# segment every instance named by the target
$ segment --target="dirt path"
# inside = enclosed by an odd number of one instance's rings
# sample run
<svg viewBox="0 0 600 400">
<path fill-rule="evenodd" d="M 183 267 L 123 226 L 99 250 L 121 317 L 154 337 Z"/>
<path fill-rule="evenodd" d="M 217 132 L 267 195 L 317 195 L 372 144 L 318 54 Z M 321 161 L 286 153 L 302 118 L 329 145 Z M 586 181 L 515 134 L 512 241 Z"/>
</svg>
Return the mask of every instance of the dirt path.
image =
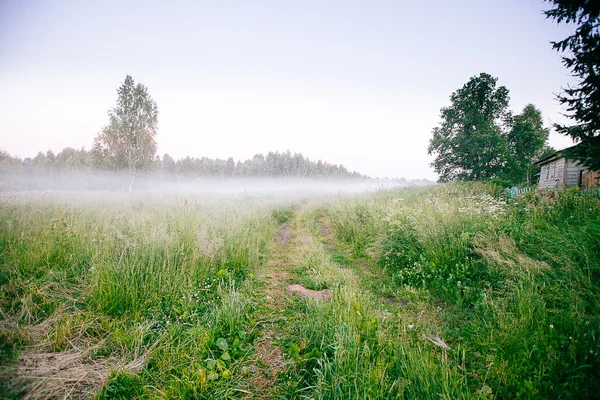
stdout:
<svg viewBox="0 0 600 400">
<path fill-rule="evenodd" d="M 373 312 L 378 316 L 402 309 L 404 304 L 391 296 L 383 297 L 381 293 L 374 292 L 366 286 L 382 280 L 372 277 L 378 273 L 367 265 L 359 265 L 357 260 L 350 258 L 349 249 L 336 240 L 327 211 L 323 210 L 321 216 L 311 222 L 307 214 L 295 216 L 294 223 L 284 223 L 275 239 L 270 259 L 256 274 L 257 297 L 265 299 L 263 305 L 258 315 L 260 334 L 254 345 L 254 358 L 252 362 L 252 375 L 249 379 L 249 399 L 269 399 L 278 395 L 277 376 L 279 372 L 286 370 L 290 362 L 284 355 L 281 348 L 283 339 L 291 337 L 298 341 L 298 329 L 304 323 L 288 313 L 291 297 L 300 295 L 313 298 L 317 301 L 345 302 L 349 299 L 375 300 Z M 310 290 L 298 283 L 315 276 L 322 277 L 329 287 L 337 288 L 343 292 L 337 295 L 343 298 L 334 298 L 335 290 L 330 289 L 318 290 Z M 299 274 L 296 270 L 307 264 L 307 260 L 320 260 Z M 308 227 L 316 222 L 318 229 Z"/>
<path fill-rule="evenodd" d="M 282 311 L 285 305 L 286 291 L 290 278 L 289 269 L 292 265 L 289 257 L 292 237 L 292 228 L 290 223 L 286 223 L 281 226 L 281 230 L 275 239 L 273 251 L 269 260 L 263 268 L 257 272 L 256 278 L 266 301 L 265 305 L 259 318 L 260 323 L 259 327 L 262 331 L 260 338 L 255 342 L 255 357 L 253 361 L 253 375 L 250 381 L 252 395 L 248 398 L 261 399 L 271 398 L 274 388 L 274 383 L 278 372 L 284 368 L 285 360 L 282 351 L 274 342 L 281 337 L 280 326 L 286 319 L 282 315 Z"/>
<path fill-rule="evenodd" d="M 285 368 L 288 362 L 279 346 L 282 338 L 286 337 L 289 323 L 284 311 L 292 296 L 300 296 L 309 297 L 318 301 L 327 301 L 331 299 L 332 292 L 328 289 L 322 290 L 309 290 L 295 281 L 296 277 L 291 272 L 298 262 L 298 258 L 305 254 L 307 241 L 312 242 L 313 238 L 306 235 L 305 226 L 300 229 L 302 233 L 294 232 L 293 223 L 289 222 L 282 225 L 279 233 L 275 239 L 271 257 L 264 267 L 257 271 L 256 277 L 259 296 L 265 299 L 264 306 L 258 317 L 261 334 L 254 346 L 255 356 L 253 362 L 253 375 L 250 380 L 251 394 L 248 398 L 259 399 L 272 398 L 276 390 L 276 382 L 277 374 Z M 295 223 L 302 223 L 296 220 Z"/>
</svg>

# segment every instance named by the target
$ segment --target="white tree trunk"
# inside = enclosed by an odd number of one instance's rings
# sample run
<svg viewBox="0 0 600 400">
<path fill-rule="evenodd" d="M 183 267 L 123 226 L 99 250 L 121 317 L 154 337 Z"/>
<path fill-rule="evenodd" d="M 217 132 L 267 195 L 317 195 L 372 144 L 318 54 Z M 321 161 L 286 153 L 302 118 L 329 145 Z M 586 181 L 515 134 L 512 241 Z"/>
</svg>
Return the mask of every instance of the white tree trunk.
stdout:
<svg viewBox="0 0 600 400">
<path fill-rule="evenodd" d="M 134 170 L 132 170 L 130 182 L 128 190 L 131 192 L 133 187 L 136 175 L 136 169 L 134 164 L 133 169 Z"/>
</svg>

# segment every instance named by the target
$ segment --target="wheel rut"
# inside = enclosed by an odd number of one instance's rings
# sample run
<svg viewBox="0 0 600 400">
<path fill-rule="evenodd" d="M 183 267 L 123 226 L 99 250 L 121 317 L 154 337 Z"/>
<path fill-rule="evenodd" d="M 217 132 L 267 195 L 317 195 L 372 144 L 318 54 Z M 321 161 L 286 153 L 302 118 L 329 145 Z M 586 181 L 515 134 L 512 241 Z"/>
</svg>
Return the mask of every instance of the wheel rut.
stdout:
<svg viewBox="0 0 600 400">
<path fill-rule="evenodd" d="M 286 361 L 280 347 L 275 344 L 282 336 L 282 327 L 285 323 L 285 316 L 281 315 L 286 303 L 286 289 L 290 279 L 289 268 L 293 265 L 290 256 L 293 233 L 292 225 L 288 222 L 281 225 L 280 231 L 275 239 L 271 256 L 266 265 L 257 272 L 256 278 L 264 303 L 262 310 L 258 318 L 258 323 L 261 334 L 254 346 L 254 359 L 252 360 L 253 374 L 250 380 L 251 394 L 248 398 L 257 399 L 267 399 L 272 397 L 275 389 L 274 385 L 277 375 L 286 365 Z"/>
<path fill-rule="evenodd" d="M 286 337 L 297 335 L 299 321 L 292 316 L 286 316 L 292 296 L 305 296 L 317 301 L 340 301 L 334 299 L 334 289 L 309 290 L 295 280 L 302 277 L 293 269 L 306 262 L 307 254 L 326 253 L 321 271 L 328 282 L 339 282 L 332 287 L 343 288 L 347 292 L 365 291 L 359 284 L 360 277 L 353 271 L 357 268 L 355 260 L 348 260 L 348 265 L 343 265 L 330 259 L 334 253 L 348 254 L 347 249 L 342 248 L 336 239 L 326 209 L 321 216 L 311 222 L 299 215 L 295 216 L 293 221 L 282 224 L 278 233 L 274 239 L 270 258 L 263 267 L 256 272 L 257 297 L 263 300 L 257 315 L 258 321 L 256 327 L 261 331 L 254 345 L 254 353 L 252 361 L 252 375 L 248 378 L 249 392 L 247 399 L 265 399 L 276 398 L 278 394 L 278 374 L 293 366 L 293 361 L 285 357 L 281 345 Z M 318 227 L 314 229 L 309 229 L 310 223 L 316 223 Z"/>
</svg>

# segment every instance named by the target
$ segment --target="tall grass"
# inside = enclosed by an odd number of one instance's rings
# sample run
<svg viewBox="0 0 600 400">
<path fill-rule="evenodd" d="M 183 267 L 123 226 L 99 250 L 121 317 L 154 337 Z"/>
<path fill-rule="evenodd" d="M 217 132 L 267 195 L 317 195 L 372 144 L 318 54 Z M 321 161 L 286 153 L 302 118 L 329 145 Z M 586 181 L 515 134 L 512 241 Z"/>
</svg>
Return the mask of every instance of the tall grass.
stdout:
<svg viewBox="0 0 600 400">
<path fill-rule="evenodd" d="M 349 245 L 360 258 L 379 267 L 384 275 L 389 276 L 398 293 L 417 290 L 438 304 L 442 319 L 436 329 L 452 344 L 453 359 L 461 359 L 464 353 L 464 365 L 459 368 L 471 394 L 487 394 L 500 398 L 594 398 L 600 388 L 600 280 L 600 202 L 594 197 L 576 190 L 526 193 L 511 201 L 499 198 L 494 187 L 482 185 L 447 185 L 424 191 L 418 190 L 382 194 L 377 197 L 344 201 L 333 209 L 331 215 L 340 239 Z"/>
<path fill-rule="evenodd" d="M 147 199 L 121 196 L 118 200 L 56 197 L 46 198 L 20 196 L 16 198 L 4 197 L 0 209 L 0 303 L 2 314 L 3 364 L 9 366 L 24 345 L 34 345 L 42 350 L 58 352 L 76 349 L 93 349 L 93 358 L 117 360 L 111 364 L 114 372 L 100 397 L 165 396 L 171 398 L 183 398 L 192 394 L 229 393 L 240 375 L 236 368 L 252 339 L 248 326 L 252 318 L 253 301 L 246 291 L 253 271 L 266 260 L 277 225 L 267 204 L 250 200 L 242 200 L 217 204 L 209 199 L 199 200 L 155 197 Z M 140 374 L 132 374 L 122 367 L 148 351 L 149 355 Z M 20 389 L 6 379 L 3 391 L 16 393 Z"/>
<path fill-rule="evenodd" d="M 278 398 L 351 399 L 426 398 L 458 399 L 597 398 L 600 388 L 600 200 L 577 190 L 527 193 L 505 200 L 495 186 L 482 184 L 449 184 L 427 189 L 407 189 L 339 199 L 329 204 L 306 203 L 276 208 L 269 200 L 245 199 L 214 200 L 120 195 L 115 199 L 67 198 L 56 195 L 5 197 L 0 198 L 0 361 L 3 377 L 19 378 L 14 368 L 16 356 L 39 352 L 66 353 L 85 352 L 89 365 L 110 365 L 103 387 L 94 387 L 97 398 L 240 398 L 267 391 L 252 386 L 259 371 L 254 346 L 264 324 L 270 322 L 269 348 L 278 347 L 285 358 L 269 393 Z M 286 268 L 285 280 L 315 290 L 330 289 L 333 294 L 329 302 L 282 294 L 278 299 L 266 298 L 265 283 L 254 278 L 256 269 Z M 282 223 L 292 228 L 292 239 L 278 247 L 279 260 L 267 264 L 273 241 Z M 20 397 L 24 387 L 14 380 L 1 379 L 0 390 L 5 397 Z"/>
</svg>

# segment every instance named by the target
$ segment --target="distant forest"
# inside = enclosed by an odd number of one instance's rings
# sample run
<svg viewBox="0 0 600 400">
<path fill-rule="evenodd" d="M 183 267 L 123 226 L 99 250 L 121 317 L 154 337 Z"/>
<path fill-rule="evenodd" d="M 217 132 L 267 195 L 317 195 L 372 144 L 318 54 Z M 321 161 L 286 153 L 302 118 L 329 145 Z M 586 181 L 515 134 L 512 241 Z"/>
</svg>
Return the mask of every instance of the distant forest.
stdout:
<svg viewBox="0 0 600 400">
<path fill-rule="evenodd" d="M 187 157 L 176 160 L 166 153 L 162 158 L 157 154 L 158 107 L 143 84 L 135 82 L 131 76 L 127 75 L 124 82 L 117 90 L 118 95 L 116 106 L 108 111 L 109 122 L 95 137 L 91 150 L 82 149 L 78 150 L 68 147 L 56 154 L 49 150 L 44 154 L 41 150 L 34 158 L 19 159 L 0 149 L 0 173 L 15 175 L 19 173 L 41 177 L 56 177 L 72 175 L 107 173 L 126 174 L 130 176 L 130 191 L 138 175 L 157 176 L 171 180 L 217 177 L 287 177 L 310 178 L 341 178 L 364 179 L 368 177 L 356 172 L 351 172 L 342 165 L 332 164 L 320 160 L 315 162 L 298 153 L 284 152 L 270 152 L 265 156 L 257 153 L 251 159 L 236 162 L 233 158 L 224 159 L 198 158 Z"/>
<path fill-rule="evenodd" d="M 345 166 L 320 161 L 313 161 L 299 153 L 284 152 L 270 152 L 265 156 L 259 153 L 244 161 L 235 161 L 231 157 L 227 159 L 197 158 L 187 157 L 177 160 L 166 154 L 162 158 L 156 155 L 152 162 L 145 166 L 144 172 L 155 175 L 159 175 L 169 179 L 186 178 L 217 177 L 294 177 L 317 178 L 341 178 L 364 179 L 369 178 L 354 171 L 350 172 Z M 110 157 L 105 157 L 103 153 L 95 150 L 77 149 L 68 147 L 56 154 L 49 150 L 45 153 L 40 152 L 33 158 L 20 159 L 12 156 L 5 151 L 0 150 L 0 172 L 15 174 L 55 175 L 117 171 L 121 169 L 112 163 Z"/>
</svg>

